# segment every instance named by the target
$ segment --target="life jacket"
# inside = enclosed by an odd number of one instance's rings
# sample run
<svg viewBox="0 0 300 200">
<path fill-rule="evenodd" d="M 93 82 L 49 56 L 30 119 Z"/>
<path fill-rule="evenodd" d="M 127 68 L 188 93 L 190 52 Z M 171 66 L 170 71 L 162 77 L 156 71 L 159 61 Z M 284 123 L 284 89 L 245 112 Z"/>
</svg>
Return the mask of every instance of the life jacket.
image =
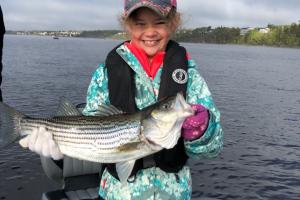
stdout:
<svg viewBox="0 0 300 200">
<path fill-rule="evenodd" d="M 108 76 L 109 99 L 111 104 L 125 112 L 129 113 L 133 113 L 138 111 L 135 101 L 135 91 L 136 89 L 134 79 L 134 72 L 131 68 L 115 50 L 121 45 L 119 45 L 108 54 L 105 64 L 107 68 Z M 173 96 L 180 92 L 185 96 L 187 88 L 187 71 L 188 63 L 185 48 L 173 41 L 169 41 L 166 49 L 166 53 L 164 58 L 159 91 L 158 100 L 169 96 Z M 177 144 L 171 149 L 164 149 L 148 157 L 137 160 L 133 169 L 131 176 L 136 174 L 138 170 L 154 166 L 158 167 L 164 171 L 174 173 L 178 172 L 185 165 L 188 158 L 185 152 L 184 142 L 182 138 L 180 138 Z M 111 175 L 118 178 L 115 167 L 115 164 L 107 164 L 107 168 Z"/>
</svg>

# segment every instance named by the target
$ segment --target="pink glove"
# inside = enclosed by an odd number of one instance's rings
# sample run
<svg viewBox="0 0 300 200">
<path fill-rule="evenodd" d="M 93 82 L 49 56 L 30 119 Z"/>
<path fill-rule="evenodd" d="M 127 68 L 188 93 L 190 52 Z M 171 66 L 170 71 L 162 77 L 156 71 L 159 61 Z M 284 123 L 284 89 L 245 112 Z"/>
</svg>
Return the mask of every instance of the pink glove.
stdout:
<svg viewBox="0 0 300 200">
<path fill-rule="evenodd" d="M 209 117 L 209 113 L 206 108 L 199 104 L 192 104 L 191 106 L 195 112 L 195 115 L 187 118 L 185 120 L 182 127 L 182 137 L 186 140 L 193 140 L 201 137 L 204 133 L 208 125 Z"/>
</svg>

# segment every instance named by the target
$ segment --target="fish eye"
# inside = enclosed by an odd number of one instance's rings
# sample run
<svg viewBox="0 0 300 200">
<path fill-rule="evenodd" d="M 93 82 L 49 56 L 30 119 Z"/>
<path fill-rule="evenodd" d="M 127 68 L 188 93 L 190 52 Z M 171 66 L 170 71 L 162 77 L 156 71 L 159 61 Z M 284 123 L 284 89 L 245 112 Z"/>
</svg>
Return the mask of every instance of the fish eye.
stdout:
<svg viewBox="0 0 300 200">
<path fill-rule="evenodd" d="M 171 104 L 167 103 L 163 104 L 162 104 L 161 108 L 165 110 L 167 110 L 171 108 Z"/>
</svg>

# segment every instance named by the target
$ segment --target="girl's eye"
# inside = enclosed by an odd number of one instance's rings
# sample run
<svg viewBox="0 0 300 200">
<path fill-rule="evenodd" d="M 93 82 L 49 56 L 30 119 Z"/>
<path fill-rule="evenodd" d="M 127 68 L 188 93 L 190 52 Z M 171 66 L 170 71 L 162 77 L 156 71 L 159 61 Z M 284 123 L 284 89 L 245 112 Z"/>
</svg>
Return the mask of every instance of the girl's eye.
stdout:
<svg viewBox="0 0 300 200">
<path fill-rule="evenodd" d="M 138 26 L 144 26 L 146 24 L 142 22 L 136 22 L 135 25 Z"/>
<path fill-rule="evenodd" d="M 167 23 L 164 21 L 159 21 L 155 23 L 158 25 L 162 25 Z"/>
</svg>

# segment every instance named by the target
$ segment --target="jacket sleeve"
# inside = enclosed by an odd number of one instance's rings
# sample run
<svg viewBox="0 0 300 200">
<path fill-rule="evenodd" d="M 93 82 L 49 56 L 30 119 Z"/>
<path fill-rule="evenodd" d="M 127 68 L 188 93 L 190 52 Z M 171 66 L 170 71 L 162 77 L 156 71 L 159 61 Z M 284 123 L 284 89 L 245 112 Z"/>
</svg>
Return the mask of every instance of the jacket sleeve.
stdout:
<svg viewBox="0 0 300 200">
<path fill-rule="evenodd" d="M 187 102 L 191 104 L 201 104 L 209 111 L 210 117 L 208 126 L 204 134 L 198 139 L 191 141 L 185 141 L 185 147 L 187 155 L 191 157 L 197 159 L 215 157 L 221 150 L 223 146 L 223 132 L 222 128 L 220 124 L 220 114 L 214 103 L 210 92 L 205 81 L 201 76 L 197 70 L 196 65 L 193 60 L 189 60 L 188 76 L 189 76 L 188 80 L 187 97 Z"/>
<path fill-rule="evenodd" d="M 95 115 L 98 109 L 99 105 L 101 105 L 106 104 L 106 105 L 110 104 L 109 100 L 108 83 L 107 70 L 104 64 L 100 64 L 96 71 L 94 73 L 88 88 L 86 100 L 86 105 L 82 113 L 85 115 Z"/>
</svg>

